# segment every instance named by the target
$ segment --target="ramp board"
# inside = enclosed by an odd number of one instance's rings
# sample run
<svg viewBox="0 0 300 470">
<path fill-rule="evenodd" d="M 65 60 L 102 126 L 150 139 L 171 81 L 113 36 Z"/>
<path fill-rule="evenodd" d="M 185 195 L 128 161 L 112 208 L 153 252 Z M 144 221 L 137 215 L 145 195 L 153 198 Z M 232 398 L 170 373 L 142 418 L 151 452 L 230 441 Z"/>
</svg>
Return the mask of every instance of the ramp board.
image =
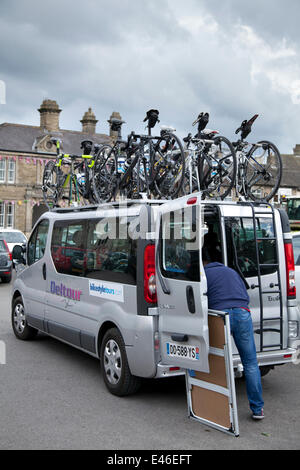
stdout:
<svg viewBox="0 0 300 470">
<path fill-rule="evenodd" d="M 186 380 L 188 409 L 189 417 L 214 428 L 235 436 L 239 436 L 238 420 L 234 377 L 231 344 L 229 314 L 215 311 L 209 311 L 208 321 L 209 329 L 209 364 L 210 372 L 208 373 L 191 370 L 186 370 Z"/>
</svg>

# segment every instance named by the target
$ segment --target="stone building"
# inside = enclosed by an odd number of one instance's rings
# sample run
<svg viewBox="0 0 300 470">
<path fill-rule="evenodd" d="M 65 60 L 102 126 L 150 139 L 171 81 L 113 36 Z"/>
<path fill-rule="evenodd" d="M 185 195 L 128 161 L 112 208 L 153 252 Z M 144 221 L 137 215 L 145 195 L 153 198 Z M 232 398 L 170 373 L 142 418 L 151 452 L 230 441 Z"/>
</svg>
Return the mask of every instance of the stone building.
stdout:
<svg viewBox="0 0 300 470">
<path fill-rule="evenodd" d="M 41 187 L 44 167 L 49 159 L 55 158 L 55 147 L 51 142 L 51 138 L 58 137 L 62 142 L 62 152 L 72 154 L 81 154 L 80 141 L 87 139 L 99 144 L 111 143 L 114 136 L 111 130 L 108 135 L 96 132 L 97 118 L 90 107 L 81 120 L 82 131 L 64 130 L 60 128 L 59 121 L 61 110 L 55 100 L 45 99 L 38 110 L 40 114 L 40 126 L 35 126 L 7 123 L 0 124 L 0 228 L 16 228 L 28 235 L 32 227 L 32 223 L 43 209 L 43 199 Z M 119 113 L 113 113 L 112 117 Z"/>
<path fill-rule="evenodd" d="M 300 196 L 300 144 L 297 144 L 293 150 L 293 154 L 282 154 L 283 171 L 281 183 L 278 193 L 278 202 L 281 195 L 292 196 Z"/>
</svg>

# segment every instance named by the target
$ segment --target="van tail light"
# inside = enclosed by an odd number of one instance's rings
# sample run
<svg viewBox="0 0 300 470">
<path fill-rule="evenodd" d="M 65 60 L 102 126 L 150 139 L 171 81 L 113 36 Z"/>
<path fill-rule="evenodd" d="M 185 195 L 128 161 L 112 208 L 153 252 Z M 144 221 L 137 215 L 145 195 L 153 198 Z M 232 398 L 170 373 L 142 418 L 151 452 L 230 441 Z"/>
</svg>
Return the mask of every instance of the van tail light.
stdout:
<svg viewBox="0 0 300 470">
<path fill-rule="evenodd" d="M 8 246 L 5 240 L 3 240 L 4 242 L 5 247 L 7 252 L 9 256 L 10 261 L 12 261 L 12 254 L 9 250 Z"/>
<path fill-rule="evenodd" d="M 285 241 L 284 246 L 286 265 L 286 269 L 287 291 L 287 297 L 291 299 L 295 299 L 296 297 L 295 271 L 294 257 L 292 240 L 287 240 L 289 241 Z"/>
<path fill-rule="evenodd" d="M 156 278 L 155 265 L 155 244 L 151 244 L 146 247 L 144 253 L 144 297 L 146 302 L 151 304 L 157 303 Z"/>
</svg>

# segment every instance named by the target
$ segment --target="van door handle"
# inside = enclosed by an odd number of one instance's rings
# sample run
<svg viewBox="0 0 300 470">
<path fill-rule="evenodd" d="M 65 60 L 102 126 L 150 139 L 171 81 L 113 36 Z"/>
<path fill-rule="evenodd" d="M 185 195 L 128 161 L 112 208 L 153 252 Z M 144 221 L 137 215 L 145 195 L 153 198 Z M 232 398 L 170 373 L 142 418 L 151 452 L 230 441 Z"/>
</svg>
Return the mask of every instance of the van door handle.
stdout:
<svg viewBox="0 0 300 470">
<path fill-rule="evenodd" d="M 42 269 L 43 277 L 45 281 L 46 279 L 46 265 L 44 262 Z"/>
<path fill-rule="evenodd" d="M 187 286 L 186 289 L 186 295 L 188 307 L 190 313 L 194 314 L 196 310 L 195 305 L 195 300 L 194 296 L 193 287 L 191 286 Z"/>
<path fill-rule="evenodd" d="M 189 338 L 188 335 L 184 334 L 172 334 L 171 337 L 172 340 L 178 342 L 187 342 Z"/>
</svg>

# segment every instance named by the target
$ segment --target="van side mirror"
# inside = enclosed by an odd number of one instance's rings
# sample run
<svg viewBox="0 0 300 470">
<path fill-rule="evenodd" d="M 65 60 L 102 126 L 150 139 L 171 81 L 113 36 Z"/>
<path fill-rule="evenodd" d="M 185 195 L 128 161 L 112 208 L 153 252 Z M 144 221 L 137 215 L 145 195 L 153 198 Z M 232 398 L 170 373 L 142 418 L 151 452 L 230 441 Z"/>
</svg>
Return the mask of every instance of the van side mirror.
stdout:
<svg viewBox="0 0 300 470">
<path fill-rule="evenodd" d="M 19 246 L 21 245 L 15 245 L 13 249 L 12 254 L 13 261 L 17 261 L 17 262 L 22 264 L 26 264 L 25 256 L 24 255 L 25 249 L 25 245 Z"/>
</svg>

